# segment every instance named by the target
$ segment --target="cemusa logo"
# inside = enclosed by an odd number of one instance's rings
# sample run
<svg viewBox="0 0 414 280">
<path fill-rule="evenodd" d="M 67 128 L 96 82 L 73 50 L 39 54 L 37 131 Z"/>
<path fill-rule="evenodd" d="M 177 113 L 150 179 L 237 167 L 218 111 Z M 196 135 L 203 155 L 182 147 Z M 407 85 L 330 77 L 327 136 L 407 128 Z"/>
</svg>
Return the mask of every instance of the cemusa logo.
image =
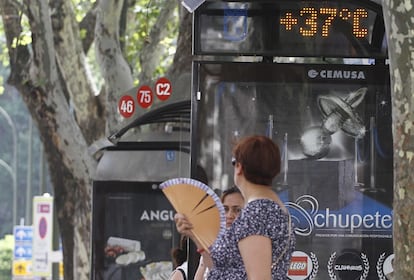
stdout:
<svg viewBox="0 0 414 280">
<path fill-rule="evenodd" d="M 366 79 L 365 74 L 363 71 L 350 70 L 346 70 L 324 69 L 320 70 L 310 69 L 308 72 L 308 77 L 313 79 L 317 78 L 326 79 L 343 79 L 360 80 L 364 80 Z"/>
<path fill-rule="evenodd" d="M 314 279 L 318 271 L 319 266 L 318 261 L 315 254 L 311 252 L 310 257 L 305 253 L 301 251 L 294 251 L 291 258 L 291 261 L 287 275 L 289 279 L 294 280 L 310 280 Z"/>
</svg>

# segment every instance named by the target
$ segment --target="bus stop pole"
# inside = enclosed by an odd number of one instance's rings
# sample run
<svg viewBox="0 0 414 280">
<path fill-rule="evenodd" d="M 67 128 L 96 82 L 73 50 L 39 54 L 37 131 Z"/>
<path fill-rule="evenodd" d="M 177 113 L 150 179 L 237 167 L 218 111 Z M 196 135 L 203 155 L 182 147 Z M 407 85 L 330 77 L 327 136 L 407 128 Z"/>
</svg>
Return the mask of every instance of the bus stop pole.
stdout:
<svg viewBox="0 0 414 280">
<path fill-rule="evenodd" d="M 56 252 L 60 250 L 59 241 L 59 229 L 57 215 L 56 207 L 53 207 L 53 227 L 52 246 L 52 252 Z M 58 280 L 60 279 L 59 274 L 59 267 L 60 261 L 55 260 L 52 264 L 52 280 Z"/>
</svg>

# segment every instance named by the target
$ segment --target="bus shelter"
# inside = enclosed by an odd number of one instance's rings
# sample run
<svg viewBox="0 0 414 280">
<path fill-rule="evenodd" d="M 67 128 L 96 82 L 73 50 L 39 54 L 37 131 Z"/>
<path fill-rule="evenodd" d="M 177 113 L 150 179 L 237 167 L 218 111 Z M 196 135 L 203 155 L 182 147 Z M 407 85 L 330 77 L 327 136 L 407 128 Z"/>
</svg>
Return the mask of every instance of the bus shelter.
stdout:
<svg viewBox="0 0 414 280">
<path fill-rule="evenodd" d="M 255 134 L 267 135 L 280 146 L 282 153 L 282 172 L 274 182 L 273 187 L 290 210 L 296 227 L 297 245 L 287 277 L 292 280 L 311 279 L 391 279 L 393 254 L 392 239 L 393 160 L 392 146 L 390 84 L 385 31 L 381 6 L 373 1 L 207 1 L 195 11 L 193 25 L 193 49 L 195 57 L 193 62 L 191 155 L 193 164 L 201 165 L 206 170 L 211 187 L 224 189 L 232 185 L 231 147 L 234 141 L 244 136 Z M 189 259 L 191 272 L 195 270 L 197 255 Z"/>
<path fill-rule="evenodd" d="M 171 249 L 178 246 L 180 238 L 176 231 L 173 218 L 175 213 L 170 203 L 159 188 L 160 183 L 171 178 L 190 176 L 190 113 L 191 105 L 189 101 L 183 101 L 156 107 L 143 114 L 127 125 L 108 137 L 107 145 L 97 152 L 100 157 L 93 183 L 92 206 L 92 226 L 91 279 L 99 280 L 156 279 L 168 279 L 172 270 Z"/>
<path fill-rule="evenodd" d="M 179 243 L 173 220 L 173 208 L 159 189 L 160 182 L 177 177 L 198 178 L 199 167 L 206 172 L 206 180 L 211 188 L 223 190 L 232 185 L 231 145 L 241 137 L 253 134 L 267 135 L 281 147 L 283 170 L 272 185 L 289 209 L 296 227 L 297 245 L 287 277 L 292 280 L 319 279 L 391 279 L 393 255 L 392 240 L 393 158 L 392 147 L 390 85 L 384 22 L 381 6 L 373 1 L 338 1 L 257 0 L 253 1 L 207 1 L 195 10 L 193 20 L 193 68 L 190 100 L 153 107 L 107 139 L 112 142 L 103 149 L 93 184 L 92 219 L 92 279 L 166 279 L 171 271 L 170 249 Z M 193 278 L 198 262 L 198 255 L 190 245 L 189 280 Z"/>
</svg>

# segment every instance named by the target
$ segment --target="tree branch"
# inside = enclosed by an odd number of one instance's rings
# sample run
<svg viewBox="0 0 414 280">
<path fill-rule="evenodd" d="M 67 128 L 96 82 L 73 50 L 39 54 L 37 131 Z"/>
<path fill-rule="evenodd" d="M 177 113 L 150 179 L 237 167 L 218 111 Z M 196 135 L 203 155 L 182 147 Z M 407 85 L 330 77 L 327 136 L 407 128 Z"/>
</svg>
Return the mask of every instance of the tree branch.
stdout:
<svg viewBox="0 0 414 280">
<path fill-rule="evenodd" d="M 160 62 L 161 55 L 160 54 L 160 41 L 165 38 L 168 32 L 166 25 L 170 22 L 173 17 L 177 4 L 177 0 L 166 0 L 164 3 L 159 15 L 149 34 L 148 38 L 141 51 L 139 56 L 140 60 L 141 67 L 141 71 L 138 77 L 139 83 L 146 83 L 150 81 L 155 70 L 157 66 Z"/>
<path fill-rule="evenodd" d="M 108 135 L 117 129 L 117 125 L 122 121 L 117 111 L 118 99 L 120 95 L 133 87 L 133 80 L 130 68 L 123 55 L 119 41 L 119 24 L 121 12 L 124 1 L 101 0 L 98 6 L 95 34 L 95 40 L 97 60 L 100 62 L 100 68 L 106 84 L 105 88 L 107 100 L 107 123 L 106 134 Z"/>
</svg>

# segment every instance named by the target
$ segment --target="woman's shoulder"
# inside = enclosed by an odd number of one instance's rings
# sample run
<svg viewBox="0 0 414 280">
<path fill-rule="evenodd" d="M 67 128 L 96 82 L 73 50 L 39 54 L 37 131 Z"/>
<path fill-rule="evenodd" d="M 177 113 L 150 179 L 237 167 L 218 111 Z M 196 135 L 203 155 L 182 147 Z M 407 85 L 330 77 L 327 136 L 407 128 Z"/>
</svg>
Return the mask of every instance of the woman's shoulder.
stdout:
<svg viewBox="0 0 414 280">
<path fill-rule="evenodd" d="M 271 221 L 272 220 L 279 223 L 283 221 L 288 222 L 289 216 L 287 211 L 286 213 L 286 208 L 282 207 L 279 203 L 271 199 L 264 198 L 260 199 L 253 200 L 247 203 L 245 208 L 242 214 L 246 219 L 252 219 L 256 221 L 261 220 Z"/>
<path fill-rule="evenodd" d="M 187 274 L 188 264 L 189 263 L 185 262 L 184 263 L 177 267 L 172 271 L 170 279 L 173 280 L 178 279 L 182 279 L 186 280 L 187 278 Z"/>
<path fill-rule="evenodd" d="M 258 209 L 256 208 L 264 209 L 268 209 L 273 211 L 276 210 L 278 211 L 283 210 L 281 206 L 279 203 L 269 198 L 260 198 L 248 202 L 245 208 L 248 209 Z"/>
<path fill-rule="evenodd" d="M 233 233 L 236 240 L 240 240 L 251 235 L 263 235 L 272 238 L 283 229 L 287 227 L 288 217 L 279 205 L 274 201 L 267 199 L 258 199 L 250 202 L 246 205 L 238 219 L 233 223 L 232 228 L 234 227 Z"/>
<path fill-rule="evenodd" d="M 177 267 L 175 270 L 173 270 L 169 279 L 170 280 L 185 280 L 187 279 L 185 271 L 182 269 Z"/>
</svg>

